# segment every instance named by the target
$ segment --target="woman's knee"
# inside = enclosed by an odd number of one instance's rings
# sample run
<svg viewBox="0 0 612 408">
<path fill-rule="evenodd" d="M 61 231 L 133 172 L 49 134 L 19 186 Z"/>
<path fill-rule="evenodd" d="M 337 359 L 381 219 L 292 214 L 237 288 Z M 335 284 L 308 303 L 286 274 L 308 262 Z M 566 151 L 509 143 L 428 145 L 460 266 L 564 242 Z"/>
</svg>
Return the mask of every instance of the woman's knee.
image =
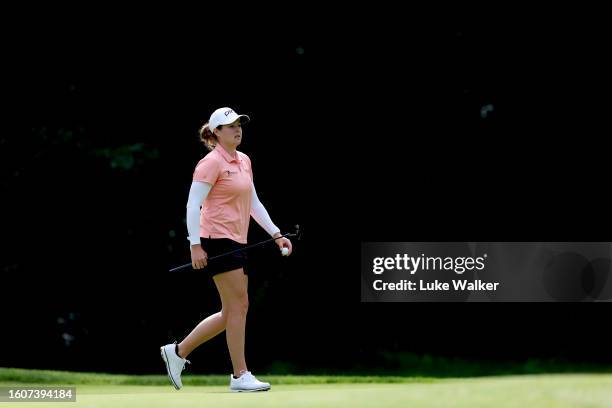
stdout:
<svg viewBox="0 0 612 408">
<path fill-rule="evenodd" d="M 225 306 L 224 311 L 226 318 L 237 315 L 246 315 L 249 305 L 248 295 L 244 294 L 237 297 L 233 299 Z"/>
<path fill-rule="evenodd" d="M 215 275 L 214 279 L 221 297 L 222 305 L 222 314 L 227 318 L 236 315 L 243 315 L 247 312 L 249 304 L 247 288 L 247 282 L 244 273 L 242 269 L 237 269 L 219 275 Z"/>
</svg>

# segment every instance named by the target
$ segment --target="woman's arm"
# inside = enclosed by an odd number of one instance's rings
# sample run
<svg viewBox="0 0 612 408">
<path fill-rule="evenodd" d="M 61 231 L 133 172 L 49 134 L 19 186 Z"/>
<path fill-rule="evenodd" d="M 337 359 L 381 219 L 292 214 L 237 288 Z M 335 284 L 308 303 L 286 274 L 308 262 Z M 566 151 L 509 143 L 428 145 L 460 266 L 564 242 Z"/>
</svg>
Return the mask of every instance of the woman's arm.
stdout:
<svg viewBox="0 0 612 408">
<path fill-rule="evenodd" d="M 279 238 L 282 235 L 279 228 L 273 223 L 267 211 L 263 205 L 259 200 L 256 192 L 254 184 L 252 186 L 252 196 L 251 215 L 264 230 L 274 238 L 278 238 L 275 242 L 281 250 L 285 248 L 289 251 L 282 253 L 286 256 L 292 254 L 292 245 L 290 240 L 285 237 Z"/>
<path fill-rule="evenodd" d="M 200 208 L 203 202 L 212 188 L 211 184 L 204 182 L 197 182 L 193 181 L 191 186 L 187 203 L 186 220 L 189 242 L 190 240 L 191 245 L 200 245 Z"/>
<path fill-rule="evenodd" d="M 281 236 L 280 230 L 272 221 L 267 211 L 263 205 L 258 198 L 255 188 L 254 184 L 252 184 L 252 196 L 251 215 L 255 220 L 267 233 L 273 237 Z"/>
</svg>

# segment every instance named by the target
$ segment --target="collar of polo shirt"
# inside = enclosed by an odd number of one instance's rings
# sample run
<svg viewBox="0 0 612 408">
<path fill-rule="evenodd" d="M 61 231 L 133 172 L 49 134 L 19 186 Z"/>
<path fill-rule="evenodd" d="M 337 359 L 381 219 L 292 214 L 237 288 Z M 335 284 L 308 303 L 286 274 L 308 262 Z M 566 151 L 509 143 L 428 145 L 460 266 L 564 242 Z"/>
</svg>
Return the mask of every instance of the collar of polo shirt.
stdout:
<svg viewBox="0 0 612 408">
<path fill-rule="evenodd" d="M 220 143 L 217 143 L 215 150 L 218 150 L 219 154 L 228 162 L 234 162 L 232 161 L 242 162 L 242 160 L 237 150 L 236 152 L 236 156 L 235 158 L 230 155 L 223 147 Z"/>
</svg>

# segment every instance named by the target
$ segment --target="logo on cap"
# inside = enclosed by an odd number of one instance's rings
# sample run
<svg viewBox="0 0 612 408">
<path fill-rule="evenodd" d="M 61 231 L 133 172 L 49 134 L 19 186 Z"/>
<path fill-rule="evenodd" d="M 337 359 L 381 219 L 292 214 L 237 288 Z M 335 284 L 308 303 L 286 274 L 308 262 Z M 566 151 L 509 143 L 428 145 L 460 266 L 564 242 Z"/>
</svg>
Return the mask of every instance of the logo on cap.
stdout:
<svg viewBox="0 0 612 408">
<path fill-rule="evenodd" d="M 230 109 L 224 112 L 225 116 L 227 116 L 234 111 L 231 109 Z"/>
</svg>

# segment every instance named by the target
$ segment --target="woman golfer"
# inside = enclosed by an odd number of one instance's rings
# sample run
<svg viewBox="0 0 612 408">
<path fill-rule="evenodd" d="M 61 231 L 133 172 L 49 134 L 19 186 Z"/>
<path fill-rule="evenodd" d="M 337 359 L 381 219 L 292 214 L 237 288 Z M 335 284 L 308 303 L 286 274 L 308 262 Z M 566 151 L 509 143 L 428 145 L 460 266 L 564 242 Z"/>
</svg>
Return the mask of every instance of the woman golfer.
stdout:
<svg viewBox="0 0 612 408">
<path fill-rule="evenodd" d="M 186 220 L 190 244 L 193 269 L 201 269 L 213 279 L 221 299 L 221 310 L 203 320 L 180 343 L 168 344 L 161 348 L 161 354 L 166 366 L 169 378 L 177 390 L 182 388 L 181 373 L 185 365 L 187 356 L 197 347 L 225 330 L 233 371 L 230 377 L 230 391 L 264 391 L 270 389 L 270 384 L 256 379 L 247 368 L 245 357 L 245 328 L 248 306 L 246 259 L 245 251 L 238 251 L 230 255 L 209 261 L 208 258 L 245 247 L 251 215 L 261 227 L 274 238 L 282 236 L 280 231 L 271 220 L 267 211 L 258 198 L 254 186 L 250 158 L 236 149 L 242 141 L 242 125 L 250 121 L 247 115 L 239 115 L 230 108 L 220 108 L 213 112 L 209 121 L 200 129 L 200 138 L 210 151 L 196 166 L 187 204 Z M 289 239 L 282 237 L 275 241 L 281 250 L 286 247 L 291 255 L 292 245 Z"/>
</svg>

